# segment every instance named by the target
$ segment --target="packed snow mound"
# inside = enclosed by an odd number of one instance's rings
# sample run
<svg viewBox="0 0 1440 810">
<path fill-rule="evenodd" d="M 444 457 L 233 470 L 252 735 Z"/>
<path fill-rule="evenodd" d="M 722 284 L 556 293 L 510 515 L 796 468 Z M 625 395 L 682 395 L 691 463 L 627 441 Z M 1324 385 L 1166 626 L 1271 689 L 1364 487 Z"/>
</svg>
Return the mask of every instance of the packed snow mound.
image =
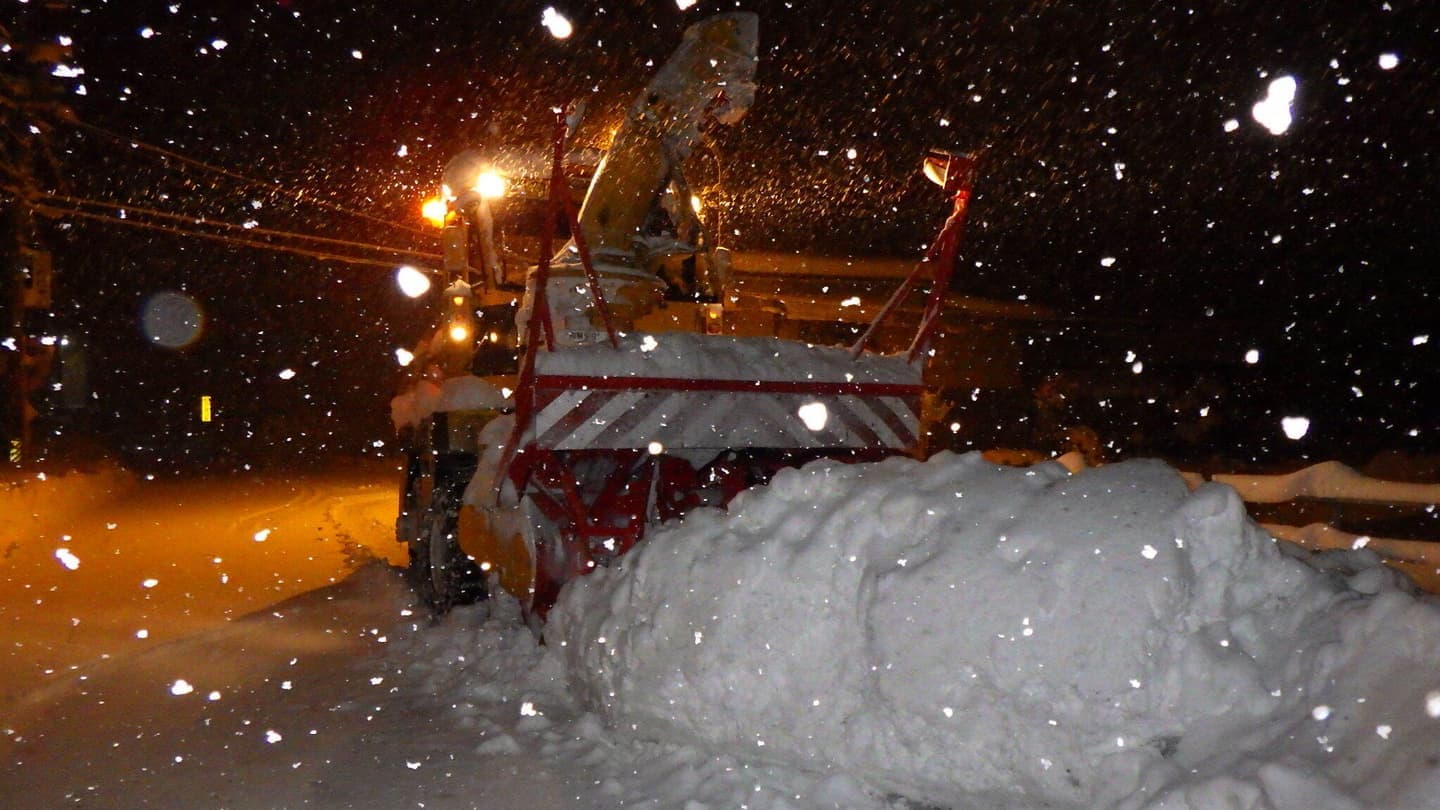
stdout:
<svg viewBox="0 0 1440 810">
<path fill-rule="evenodd" d="M 908 364 L 902 356 L 863 355 L 852 360 L 848 350 L 766 337 L 739 337 L 677 332 L 651 335 L 640 333 L 623 336 L 619 351 L 607 343 L 537 353 L 536 360 L 538 373 L 546 375 L 578 375 L 616 377 L 689 378 L 793 382 L 815 381 L 919 385 L 921 372 L 919 364 Z"/>
<path fill-rule="evenodd" d="M 704 510 L 652 535 L 618 565 L 568 585 L 546 631 L 577 689 L 608 724 L 646 738 L 692 743 L 822 771 L 840 769 L 883 791 L 943 806 L 1172 808 L 1439 807 L 1440 609 L 1409 591 L 1368 553 L 1347 553 L 1317 567 L 1287 551 L 1251 522 L 1232 488 L 1209 483 L 1192 493 L 1178 474 L 1161 462 L 1128 462 L 1071 474 L 1055 463 L 1020 470 L 946 453 L 924 463 L 901 458 L 866 466 L 819 461 L 742 495 L 726 511 Z"/>
</svg>

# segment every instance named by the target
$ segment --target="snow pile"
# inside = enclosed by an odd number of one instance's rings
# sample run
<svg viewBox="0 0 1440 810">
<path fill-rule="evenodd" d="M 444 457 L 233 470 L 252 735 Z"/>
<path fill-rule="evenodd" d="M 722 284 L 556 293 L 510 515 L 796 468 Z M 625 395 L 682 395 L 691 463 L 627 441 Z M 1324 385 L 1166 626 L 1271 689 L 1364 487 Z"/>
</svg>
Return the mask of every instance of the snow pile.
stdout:
<svg viewBox="0 0 1440 810">
<path fill-rule="evenodd" d="M 1249 521 L 1233 489 L 1211 483 L 1192 493 L 1174 471 L 1159 462 L 1128 462 L 1071 475 L 1055 463 L 1024 469 L 994 466 L 977 455 L 941 455 L 925 463 L 899 458 L 872 466 L 817 462 L 738 498 L 727 511 L 697 511 L 679 526 L 657 531 L 618 568 L 599 571 L 567 588 L 546 632 L 584 698 L 611 726 L 644 738 L 695 745 L 819 772 L 845 772 L 876 788 L 929 804 L 998 807 L 1436 807 L 1440 796 L 1440 769 L 1434 761 L 1440 726 L 1440 609 L 1408 592 L 1368 553 L 1345 553 L 1316 567 L 1288 554 Z"/>
<path fill-rule="evenodd" d="M 622 338 L 620 351 L 606 343 L 537 353 L 537 371 L 544 375 L 585 375 L 589 376 L 727 379 L 766 381 L 807 381 L 877 383 L 919 385 L 921 367 L 906 363 L 903 357 L 864 355 L 852 360 L 847 350 L 765 337 L 732 337 L 679 332 L 658 334 L 632 334 Z"/>
<path fill-rule="evenodd" d="M 750 761 L 683 744 L 618 737 L 572 695 L 560 657 L 543 648 L 522 621 L 518 604 L 502 592 L 486 606 L 453 611 L 441 628 L 396 629 L 384 668 L 405 673 L 403 694 L 428 696 L 416 709 L 445 705 L 445 718 L 428 729 L 431 756 L 395 752 L 394 757 L 439 764 L 446 774 L 437 790 L 417 791 L 411 801 L 366 806 L 412 806 L 417 799 L 426 806 L 535 808 L 622 807 L 707 809 L 724 807 L 779 808 L 809 807 L 842 810 L 883 810 L 892 806 L 846 774 L 821 774 Z M 444 802 L 441 796 L 456 796 L 458 801 Z"/>
</svg>

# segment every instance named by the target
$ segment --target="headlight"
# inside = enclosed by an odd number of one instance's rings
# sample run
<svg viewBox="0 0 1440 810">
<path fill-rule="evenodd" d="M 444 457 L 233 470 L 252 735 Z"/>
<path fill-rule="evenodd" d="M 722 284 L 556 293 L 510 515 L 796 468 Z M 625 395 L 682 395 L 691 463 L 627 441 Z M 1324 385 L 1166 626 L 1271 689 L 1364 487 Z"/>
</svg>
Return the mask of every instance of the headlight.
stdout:
<svg viewBox="0 0 1440 810">
<path fill-rule="evenodd" d="M 506 179 L 498 173 L 493 171 L 485 171 L 478 176 L 475 185 L 476 192 L 484 199 L 496 199 L 501 198 L 506 194 L 507 183 Z"/>
</svg>

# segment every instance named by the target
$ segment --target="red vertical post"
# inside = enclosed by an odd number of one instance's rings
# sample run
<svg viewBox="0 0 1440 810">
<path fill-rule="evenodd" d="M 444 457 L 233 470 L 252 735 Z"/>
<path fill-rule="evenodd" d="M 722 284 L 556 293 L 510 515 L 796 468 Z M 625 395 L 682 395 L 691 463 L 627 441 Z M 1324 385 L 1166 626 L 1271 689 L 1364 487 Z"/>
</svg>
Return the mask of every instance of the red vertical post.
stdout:
<svg viewBox="0 0 1440 810">
<path fill-rule="evenodd" d="M 914 361 L 938 325 L 940 311 L 954 271 L 954 266 L 965 224 L 970 196 L 970 188 L 967 180 L 966 185 L 955 191 L 952 200 L 952 213 L 947 219 L 936 242 L 938 262 L 929 300 L 919 327 L 908 352 L 908 360 Z"/>
</svg>

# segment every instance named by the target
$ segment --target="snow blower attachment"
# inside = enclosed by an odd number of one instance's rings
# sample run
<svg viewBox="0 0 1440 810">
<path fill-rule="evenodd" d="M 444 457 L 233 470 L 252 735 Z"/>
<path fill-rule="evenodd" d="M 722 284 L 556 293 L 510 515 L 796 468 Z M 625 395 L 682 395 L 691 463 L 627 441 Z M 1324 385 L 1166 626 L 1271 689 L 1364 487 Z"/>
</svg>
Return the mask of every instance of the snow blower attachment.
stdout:
<svg viewBox="0 0 1440 810">
<path fill-rule="evenodd" d="M 822 347 L 777 337 L 774 328 L 760 335 L 723 284 L 723 252 L 674 240 L 665 246 L 643 230 L 680 174 L 680 164 L 704 128 L 739 120 L 753 95 L 756 25 L 754 14 L 733 12 L 691 26 L 680 49 L 637 101 L 596 173 L 577 217 L 564 189 L 565 114 L 557 112 L 550 198 L 572 226 L 571 241 L 552 259 L 547 234 L 515 320 L 520 359 L 517 376 L 431 374 L 395 401 L 396 424 L 410 439 L 409 465 L 397 527 L 398 540 L 409 545 L 416 588 L 437 612 L 485 594 L 487 580 L 517 597 L 538 626 L 566 583 L 622 556 L 653 527 L 704 506 L 722 507 L 749 486 L 767 482 L 779 470 L 822 458 L 861 462 L 921 452 L 922 363 L 915 363 L 936 315 L 929 310 L 909 356 L 866 353 L 867 334 L 853 349 Z M 972 172 L 956 158 L 955 212 L 926 262 L 951 267 Z M 670 259 L 686 250 L 700 285 L 680 296 L 668 295 L 662 273 Z"/>
</svg>

